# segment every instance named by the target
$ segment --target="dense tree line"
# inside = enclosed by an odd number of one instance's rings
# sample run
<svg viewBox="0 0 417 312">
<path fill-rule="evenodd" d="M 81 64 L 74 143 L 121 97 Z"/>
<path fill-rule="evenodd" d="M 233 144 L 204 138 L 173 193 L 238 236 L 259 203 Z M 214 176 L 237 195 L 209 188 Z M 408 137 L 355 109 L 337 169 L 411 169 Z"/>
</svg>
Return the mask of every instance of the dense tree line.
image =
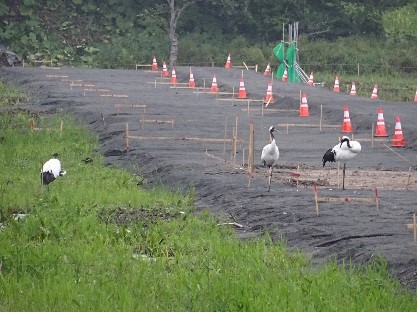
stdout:
<svg viewBox="0 0 417 312">
<path fill-rule="evenodd" d="M 233 53 L 236 59 L 243 59 L 249 62 L 276 61 L 272 54 L 272 48 L 283 39 L 283 26 L 298 21 L 300 34 L 309 45 L 315 42 L 322 44 L 330 42 L 354 42 L 350 47 L 360 47 L 364 40 L 369 43 L 364 52 L 373 51 L 375 45 L 386 51 L 400 44 L 404 52 L 400 57 L 407 59 L 406 54 L 411 53 L 417 36 L 417 5 L 414 0 L 363 0 L 341 1 L 319 0 L 313 1 L 299 0 L 108 0 L 104 2 L 100 0 L 3 0 L 0 4 L 0 41 L 22 56 L 29 58 L 45 58 L 68 63 L 115 67 L 138 62 L 148 62 L 152 54 L 167 61 L 171 51 L 174 35 L 178 45 L 178 63 L 217 63 L 224 62 L 225 53 Z M 175 25 L 174 33 L 170 32 L 170 22 L 174 13 L 172 9 L 183 9 Z M 309 54 L 300 45 L 300 53 Z M 416 65 L 406 62 L 410 68 Z"/>
</svg>

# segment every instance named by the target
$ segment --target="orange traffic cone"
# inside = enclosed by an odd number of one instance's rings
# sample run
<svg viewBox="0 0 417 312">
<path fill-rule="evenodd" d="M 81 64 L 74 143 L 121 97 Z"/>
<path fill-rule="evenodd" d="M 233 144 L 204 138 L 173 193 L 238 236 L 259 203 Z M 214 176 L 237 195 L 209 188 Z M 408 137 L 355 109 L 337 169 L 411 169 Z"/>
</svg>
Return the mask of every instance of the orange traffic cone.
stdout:
<svg viewBox="0 0 417 312">
<path fill-rule="evenodd" d="M 163 62 L 163 66 L 162 77 L 169 77 L 169 75 L 166 64 L 167 63 Z"/>
<path fill-rule="evenodd" d="M 339 84 L 339 80 L 338 76 L 336 76 L 334 85 L 333 92 L 338 93 L 340 92 Z"/>
<path fill-rule="evenodd" d="M 314 86 L 313 77 L 313 72 L 311 72 L 311 73 L 308 80 L 307 85 L 312 86 Z"/>
<path fill-rule="evenodd" d="M 383 111 L 381 107 L 379 107 L 377 121 L 377 125 L 376 127 L 374 136 L 377 137 L 387 137 L 388 135 L 386 129 L 384 120 Z"/>
<path fill-rule="evenodd" d="M 300 105 L 299 116 L 302 117 L 308 117 L 309 115 L 309 110 L 307 101 L 307 97 L 306 93 L 303 93 Z"/>
<path fill-rule="evenodd" d="M 414 101 L 417 102 L 417 91 L 416 89 L 415 98 L 414 96 Z"/>
<path fill-rule="evenodd" d="M 225 68 L 231 68 L 231 57 L 229 53 L 227 59 L 225 66 Z"/>
<path fill-rule="evenodd" d="M 175 86 L 177 83 L 177 81 L 175 68 L 172 68 L 171 72 L 171 76 L 170 83 L 174 84 Z"/>
<path fill-rule="evenodd" d="M 263 75 L 266 77 L 269 77 L 270 75 L 270 63 L 268 63 Z"/>
<path fill-rule="evenodd" d="M 218 91 L 218 87 L 216 77 L 216 75 L 214 75 L 212 79 L 212 83 L 210 91 L 213 93 L 217 93 Z"/>
<path fill-rule="evenodd" d="M 155 55 L 153 58 L 152 69 L 152 71 L 158 71 L 158 67 Z"/>
<path fill-rule="evenodd" d="M 378 85 L 376 84 L 375 83 L 371 97 L 371 99 L 377 99 L 378 97 L 377 93 L 378 91 Z"/>
<path fill-rule="evenodd" d="M 342 132 L 347 133 L 353 132 L 352 131 L 352 127 L 349 115 L 348 106 L 349 105 L 345 105 L 344 108 L 344 117 L 342 127 Z"/>
<path fill-rule="evenodd" d="M 281 80 L 283 82 L 287 82 L 288 80 L 288 73 L 287 68 L 286 66 Z"/>
<path fill-rule="evenodd" d="M 402 130 L 401 125 L 400 119 L 398 116 L 396 119 L 395 132 L 393 138 L 392 147 L 405 147 L 405 141 Z"/>
<path fill-rule="evenodd" d="M 241 99 L 245 99 L 247 98 L 246 91 L 243 78 L 240 79 L 239 90 L 238 97 L 236 98 Z"/>
<path fill-rule="evenodd" d="M 194 79 L 194 77 L 190 66 L 190 73 L 189 84 L 189 88 L 195 88 L 196 86 Z"/>
<path fill-rule="evenodd" d="M 264 103 L 266 104 L 266 108 L 269 104 L 274 103 L 274 100 L 272 90 L 272 82 L 269 82 L 268 85 L 266 95 L 264 99 Z"/>
<path fill-rule="evenodd" d="M 351 92 L 350 90 L 350 95 L 355 96 L 357 95 L 356 90 L 355 82 L 353 81 L 352 80 Z"/>
</svg>

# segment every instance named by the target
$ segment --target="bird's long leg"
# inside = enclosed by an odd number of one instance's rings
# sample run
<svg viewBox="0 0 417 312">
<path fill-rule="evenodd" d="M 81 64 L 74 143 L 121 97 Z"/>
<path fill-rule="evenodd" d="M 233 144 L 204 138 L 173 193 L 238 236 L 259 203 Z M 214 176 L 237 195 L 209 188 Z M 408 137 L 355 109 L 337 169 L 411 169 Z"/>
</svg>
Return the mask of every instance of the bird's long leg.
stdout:
<svg viewBox="0 0 417 312">
<path fill-rule="evenodd" d="M 271 182 L 272 178 L 272 165 L 269 170 L 269 186 L 268 191 L 270 191 Z"/>
<path fill-rule="evenodd" d="M 44 183 L 43 170 L 42 171 L 43 167 L 42 163 L 41 162 L 40 169 L 41 167 L 40 173 L 41 171 L 41 185 L 45 184 Z"/>
<path fill-rule="evenodd" d="M 340 186 L 340 162 L 338 162 L 337 171 L 337 184 L 339 188 Z"/>
<path fill-rule="evenodd" d="M 345 190 L 345 175 L 346 163 L 344 163 L 343 170 L 343 184 L 341 185 L 343 185 L 342 189 Z"/>
</svg>

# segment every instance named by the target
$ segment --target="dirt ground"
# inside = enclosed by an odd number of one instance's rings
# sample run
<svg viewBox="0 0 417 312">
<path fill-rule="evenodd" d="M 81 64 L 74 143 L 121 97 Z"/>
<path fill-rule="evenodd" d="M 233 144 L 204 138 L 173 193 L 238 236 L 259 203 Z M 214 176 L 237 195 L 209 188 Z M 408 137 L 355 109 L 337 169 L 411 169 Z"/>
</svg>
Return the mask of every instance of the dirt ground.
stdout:
<svg viewBox="0 0 417 312">
<path fill-rule="evenodd" d="M 318 86 L 312 87 L 302 84 L 289 84 L 272 80 L 275 102 L 263 108 L 262 101 L 265 96 L 269 79 L 258 72 L 232 68 L 192 68 L 197 89 L 187 88 L 190 67 L 176 67 L 177 87 L 160 77 L 160 73 L 146 70 L 102 70 L 67 68 L 4 68 L 0 69 L 0 76 L 18 83 L 37 98 L 36 103 L 25 103 L 22 107 L 38 112 L 68 112 L 99 134 L 101 149 L 107 163 L 120 166 L 145 177 L 151 186 L 162 183 L 175 190 L 184 191 L 195 189 L 197 210 L 210 210 L 226 222 L 236 222 L 244 226 L 235 230 L 241 238 L 250 238 L 267 232 L 275 239 L 284 239 L 291 250 L 300 250 L 312 256 L 314 263 L 320 264 L 331 259 L 362 264 L 382 256 L 388 263 L 391 274 L 413 292 L 417 286 L 417 247 L 414 243 L 412 230 L 406 226 L 413 222 L 413 214 L 417 213 L 417 150 L 416 118 L 417 102 L 395 103 L 347 95 L 345 85 L 340 93 L 334 93 Z M 354 139 L 362 143 L 362 152 L 346 166 L 346 189 L 342 191 L 336 163 L 328 163 L 323 169 L 322 156 L 326 150 L 336 145 L 341 135 L 344 105 L 348 105 Z M 268 128 L 272 125 L 277 128 L 276 140 L 280 150 L 279 164 L 275 170 L 270 192 L 268 192 L 267 168 L 261 167 L 260 154 L 263 146 L 269 142 Z M 372 124 L 376 123 L 379 106 L 383 108 L 385 126 L 390 137 L 372 141 Z M 247 164 L 250 122 L 254 128 L 255 171 L 251 177 L 247 174 Z M 401 118 L 402 131 L 406 140 L 406 148 L 391 148 L 396 116 Z M 300 117 L 298 113 L 300 92 L 306 92 L 310 117 Z M 238 93 L 240 77 L 242 73 L 248 100 L 234 100 L 231 93 Z M 212 94 L 202 87 L 210 87 L 214 73 L 220 90 L 219 94 Z M 233 156 L 232 135 L 237 131 L 236 152 Z M 126 141 L 126 123 L 129 137 Z M 66 157 L 61 152 L 63 164 Z M 66 168 L 69 175 L 72 168 Z"/>
</svg>

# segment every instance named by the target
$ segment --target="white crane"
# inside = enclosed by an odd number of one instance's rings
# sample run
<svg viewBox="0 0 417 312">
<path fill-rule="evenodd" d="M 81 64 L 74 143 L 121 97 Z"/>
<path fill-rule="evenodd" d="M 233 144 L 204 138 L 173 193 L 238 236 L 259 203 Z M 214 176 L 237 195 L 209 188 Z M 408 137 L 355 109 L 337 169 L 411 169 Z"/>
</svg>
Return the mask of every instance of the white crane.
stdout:
<svg viewBox="0 0 417 312">
<path fill-rule="evenodd" d="M 56 179 L 57 177 L 62 176 L 66 174 L 66 171 L 62 170 L 61 167 L 61 163 L 59 159 L 58 160 L 58 155 L 59 154 L 55 153 L 52 158 L 45 162 L 42 168 L 41 176 L 41 180 L 44 185 L 47 185 Z"/>
<path fill-rule="evenodd" d="M 268 182 L 269 184 L 268 191 L 270 191 L 270 188 L 272 176 L 272 172 L 273 168 L 276 164 L 279 158 L 279 150 L 277 145 L 276 144 L 275 139 L 273 133 L 275 129 L 272 125 L 269 129 L 270 137 L 271 139 L 271 143 L 264 146 L 262 151 L 261 158 L 262 164 L 268 167 L 269 167 L 269 178 Z"/>
<path fill-rule="evenodd" d="M 361 150 L 361 144 L 357 141 L 351 141 L 348 136 L 343 136 L 340 141 L 340 143 L 336 145 L 331 149 L 327 150 L 322 159 L 324 168 L 326 162 L 344 162 L 343 171 L 343 191 L 345 188 L 345 176 L 346 162 L 356 157 Z"/>
</svg>

